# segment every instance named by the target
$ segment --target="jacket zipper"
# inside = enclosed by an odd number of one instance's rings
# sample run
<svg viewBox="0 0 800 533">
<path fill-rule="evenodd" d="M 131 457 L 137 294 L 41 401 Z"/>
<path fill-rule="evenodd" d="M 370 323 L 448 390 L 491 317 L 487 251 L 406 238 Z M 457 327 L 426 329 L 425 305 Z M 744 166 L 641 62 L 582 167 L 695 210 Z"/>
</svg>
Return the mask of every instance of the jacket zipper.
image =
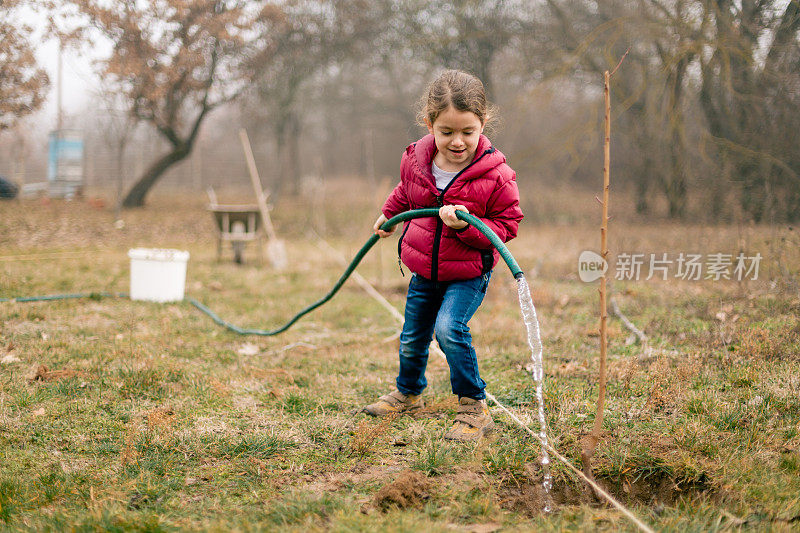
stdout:
<svg viewBox="0 0 800 533">
<path fill-rule="evenodd" d="M 439 247 L 444 224 L 441 218 L 438 216 L 434 239 L 432 252 L 431 281 L 438 282 L 438 263 Z M 486 155 L 496 151 L 493 147 L 484 151 L 478 158 L 474 160 L 457 174 L 447 185 L 437 197 L 437 207 L 442 207 L 444 204 L 444 196 L 451 186 L 466 170 L 479 161 Z"/>
<path fill-rule="evenodd" d="M 397 260 L 401 274 L 404 278 L 404 272 L 402 267 L 401 252 L 401 247 L 403 239 L 410 226 L 410 223 L 405 225 L 405 227 L 398 241 L 397 248 L 397 252 L 398 256 Z"/>
</svg>

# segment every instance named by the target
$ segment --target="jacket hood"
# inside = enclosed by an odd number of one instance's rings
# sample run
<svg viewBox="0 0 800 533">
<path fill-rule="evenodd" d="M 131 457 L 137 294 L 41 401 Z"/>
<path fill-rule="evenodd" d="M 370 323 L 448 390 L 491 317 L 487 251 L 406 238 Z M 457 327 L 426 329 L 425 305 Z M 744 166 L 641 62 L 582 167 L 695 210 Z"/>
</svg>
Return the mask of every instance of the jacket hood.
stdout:
<svg viewBox="0 0 800 533">
<path fill-rule="evenodd" d="M 505 156 L 498 150 L 492 147 L 491 141 L 481 133 L 473 160 L 470 165 L 458 179 L 468 180 L 483 175 L 488 171 L 506 162 Z M 431 170 L 431 163 L 437 151 L 434 135 L 428 134 L 407 148 L 407 153 L 413 160 L 415 171 L 423 177 L 429 178 L 430 182 L 435 183 Z"/>
</svg>

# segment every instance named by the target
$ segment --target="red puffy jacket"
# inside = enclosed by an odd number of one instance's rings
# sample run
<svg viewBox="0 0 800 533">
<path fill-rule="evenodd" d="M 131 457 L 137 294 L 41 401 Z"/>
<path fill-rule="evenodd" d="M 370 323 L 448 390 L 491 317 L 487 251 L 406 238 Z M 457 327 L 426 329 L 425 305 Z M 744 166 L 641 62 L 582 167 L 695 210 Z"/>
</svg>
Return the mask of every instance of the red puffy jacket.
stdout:
<svg viewBox="0 0 800 533">
<path fill-rule="evenodd" d="M 519 194 L 515 179 L 515 172 L 505 163 L 506 157 L 493 147 L 487 137 L 481 135 L 473 161 L 454 178 L 443 192 L 437 190 L 431 168 L 431 163 L 437 151 L 433 135 L 427 135 L 406 149 L 401 161 L 401 180 L 385 202 L 381 212 L 388 218 L 412 209 L 435 207 L 452 204 L 465 206 L 471 214 L 478 217 L 492 229 L 504 243 L 516 237 L 519 221 L 524 217 L 519 205 Z M 445 281 L 469 279 L 487 272 L 498 262 L 499 254 L 484 235 L 470 225 L 458 231 L 448 227 L 438 216 L 411 220 L 405 223 L 400 243 L 402 261 L 412 271 L 430 280 Z"/>
</svg>

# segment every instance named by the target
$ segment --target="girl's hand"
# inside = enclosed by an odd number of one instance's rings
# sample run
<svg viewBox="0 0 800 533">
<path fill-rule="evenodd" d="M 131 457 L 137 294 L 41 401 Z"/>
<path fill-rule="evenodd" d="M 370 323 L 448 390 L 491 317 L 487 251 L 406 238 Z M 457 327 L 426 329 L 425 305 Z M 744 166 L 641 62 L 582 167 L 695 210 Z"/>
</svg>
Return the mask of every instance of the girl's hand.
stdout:
<svg viewBox="0 0 800 533">
<path fill-rule="evenodd" d="M 383 238 L 387 237 L 394 233 L 396 229 L 396 225 L 392 227 L 387 231 L 381 230 L 380 227 L 388 220 L 385 215 L 381 214 L 375 223 L 373 227 L 374 233 Z"/>
<path fill-rule="evenodd" d="M 457 218 L 455 212 L 458 211 L 462 211 L 466 213 L 469 213 L 468 209 L 462 205 L 445 205 L 439 209 L 439 216 L 448 227 L 458 230 L 466 227 L 468 224 L 464 221 Z"/>
</svg>

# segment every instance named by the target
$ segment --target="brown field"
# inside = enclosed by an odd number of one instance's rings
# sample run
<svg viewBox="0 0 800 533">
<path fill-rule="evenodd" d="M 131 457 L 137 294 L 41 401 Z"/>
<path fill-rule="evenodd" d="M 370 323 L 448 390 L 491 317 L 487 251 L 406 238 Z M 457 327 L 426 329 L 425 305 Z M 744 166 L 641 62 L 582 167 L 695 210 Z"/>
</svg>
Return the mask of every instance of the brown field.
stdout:
<svg viewBox="0 0 800 533">
<path fill-rule="evenodd" d="M 8 530 L 148 530 L 428 531 L 635 530 L 623 514 L 596 500 L 565 464 L 553 462 L 555 511 L 543 514 L 538 443 L 496 408 L 497 433 L 477 444 L 451 444 L 441 439 L 455 413 L 446 363 L 431 357 L 426 411 L 416 418 L 370 420 L 356 410 L 392 388 L 396 369 L 396 320 L 351 281 L 328 303 L 278 337 L 242 337 L 221 328 L 187 303 L 157 304 L 110 298 L 0 303 L 0 521 Z M 638 516 L 657 530 L 797 529 L 800 522 L 800 242 L 796 228 L 748 225 L 685 225 L 634 216 L 624 192 L 614 199 L 610 244 L 612 254 L 762 254 L 758 280 L 613 280 L 610 289 L 621 310 L 650 338 L 646 346 L 636 341 L 616 316 L 609 320 L 609 387 L 603 438 L 594 461 L 595 477 Z M 244 266 L 232 264 L 230 248 L 218 262 L 213 224 L 202 197 L 156 193 L 145 208 L 123 212 L 124 227 L 114 225 L 112 210 L 85 202 L 28 200 L 0 202 L 0 298 L 69 293 L 128 291 L 128 248 L 166 247 L 190 250 L 187 292 L 236 325 L 270 330 L 328 291 L 344 268 L 319 242 L 320 235 L 349 259 L 367 239 L 388 183 L 359 198 L 350 193 L 362 185 L 335 181 L 295 199 L 280 199 L 272 215 L 289 255 L 288 269 L 277 272 L 249 246 Z M 542 329 L 545 363 L 545 404 L 551 441 L 576 466 L 580 460 L 580 440 L 593 424 L 598 366 L 597 286 L 579 281 L 576 260 L 581 251 L 599 248 L 599 210 L 592 193 L 564 188 L 526 200 L 527 219 L 509 248 L 529 277 Z M 529 358 L 513 280 L 502 264 L 497 268 L 485 302 L 471 324 L 485 381 L 498 399 L 537 431 L 533 382 L 525 369 Z M 397 270 L 395 237 L 373 249 L 358 270 L 400 311 L 407 281 Z M 247 201 L 246 194 L 228 191 L 227 202 Z"/>
</svg>

